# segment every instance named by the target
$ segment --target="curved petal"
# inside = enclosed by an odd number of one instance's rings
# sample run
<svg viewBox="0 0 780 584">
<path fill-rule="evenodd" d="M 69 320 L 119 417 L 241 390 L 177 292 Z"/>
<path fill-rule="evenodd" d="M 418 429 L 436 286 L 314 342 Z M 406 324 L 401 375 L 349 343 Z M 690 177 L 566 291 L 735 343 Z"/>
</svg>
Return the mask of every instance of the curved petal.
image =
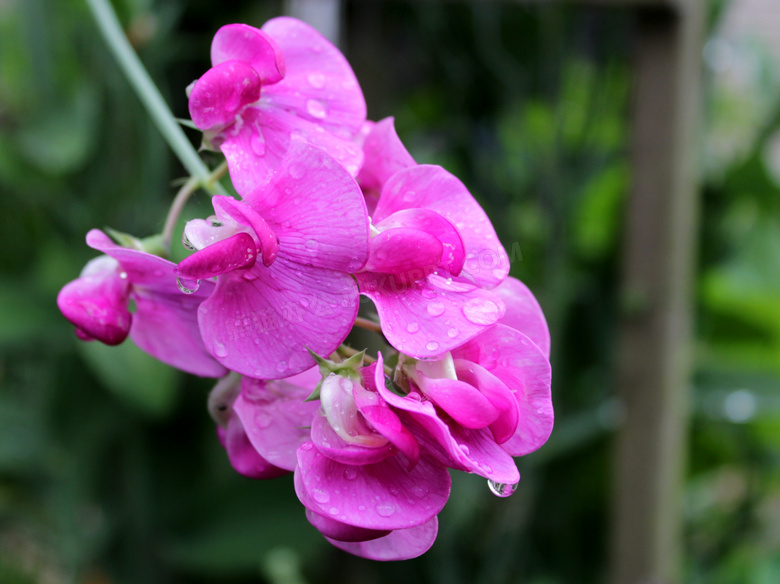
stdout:
<svg viewBox="0 0 780 584">
<path fill-rule="evenodd" d="M 295 469 L 297 462 L 296 452 L 300 445 L 309 440 L 309 427 L 319 407 L 318 402 L 305 402 L 313 387 L 301 387 L 284 380 L 268 382 L 245 377 L 242 381 L 242 390 L 233 405 L 233 410 L 244 426 L 247 436 L 253 447 L 262 457 L 278 467 L 291 471 Z"/>
<path fill-rule="evenodd" d="M 328 422 L 324 415 L 317 413 L 311 423 L 311 439 L 318 451 L 333 461 L 349 465 L 363 465 L 377 463 L 393 455 L 395 451 L 392 445 L 381 437 L 376 435 L 383 443 L 377 446 L 363 446 L 347 442 L 335 432 Z"/>
<path fill-rule="evenodd" d="M 503 299 L 507 307 L 506 314 L 499 322 L 521 332 L 527 336 L 539 346 L 545 356 L 549 358 L 550 352 L 550 333 L 545 317 L 538 302 L 526 285 L 519 280 L 510 276 L 494 289 Z"/>
<path fill-rule="evenodd" d="M 388 229 L 371 238 L 369 242 L 369 259 L 364 268 L 366 272 L 393 274 L 395 280 L 401 285 L 407 285 L 431 273 L 439 267 L 444 248 L 439 240 L 435 236 L 418 229 L 399 227 Z"/>
<path fill-rule="evenodd" d="M 231 124 L 246 106 L 255 102 L 260 98 L 261 88 L 260 76 L 250 65 L 241 61 L 233 60 L 221 63 L 209 70 L 195 83 L 189 96 L 189 110 L 193 123 L 202 131 Z"/>
<path fill-rule="evenodd" d="M 393 275 L 358 273 L 356 277 L 362 294 L 366 295 L 375 303 L 384 335 L 394 348 L 415 358 L 430 358 L 451 350 L 477 335 L 502 317 L 505 309 L 502 300 L 491 291 L 481 289 L 472 284 L 462 282 L 436 274 L 431 274 L 425 279 L 408 286 L 401 285 Z"/>
<path fill-rule="evenodd" d="M 416 165 L 414 160 L 401 142 L 394 128 L 394 120 L 391 116 L 374 124 L 363 142 L 364 162 L 358 175 L 358 182 L 364 190 L 373 190 L 380 191 L 388 179 L 398 171 Z"/>
<path fill-rule="evenodd" d="M 460 180 L 439 166 L 427 165 L 418 165 L 397 172 L 386 182 L 373 216 L 374 221 L 380 221 L 403 209 L 422 208 L 433 210 L 445 217 L 458 229 L 466 250 L 466 258 L 463 273 L 481 287 L 491 288 L 497 286 L 509 273 L 508 257 L 484 211 Z"/>
<path fill-rule="evenodd" d="M 287 474 L 288 471 L 275 466 L 261 456 L 252 445 L 248 439 L 241 422 L 237 416 L 233 415 L 229 417 L 227 429 L 217 427 L 218 438 L 227 452 L 231 464 L 238 473 L 253 479 L 269 479 Z"/>
<path fill-rule="evenodd" d="M 449 495 L 451 480 L 447 469 L 428 456 L 423 456 L 412 472 L 405 470 L 398 456 L 388 458 L 378 463 L 360 466 L 345 465 L 329 459 L 310 444 L 304 444 L 298 451 L 298 462 L 296 488 L 300 501 L 314 512 L 354 526 L 377 530 L 388 530 L 412 527 L 426 522 L 438 514 L 445 504 Z M 301 496 L 300 491 L 304 492 L 306 496 Z"/>
<path fill-rule="evenodd" d="M 264 266 L 270 266 L 278 255 L 279 247 L 279 239 L 263 217 L 255 211 L 252 207 L 229 196 L 216 196 L 211 200 L 218 217 L 229 219 L 240 225 L 248 225 L 252 230 L 251 236 L 256 243 L 262 256 Z M 247 246 L 246 254 L 252 253 L 251 246 Z"/>
<path fill-rule="evenodd" d="M 388 530 L 370 530 L 349 525 L 315 513 L 306 507 L 305 511 L 307 520 L 326 537 L 341 542 L 361 542 L 383 537 L 391 532 Z"/>
<path fill-rule="evenodd" d="M 458 379 L 478 389 L 485 397 L 499 412 L 499 416 L 489 427 L 497 443 L 502 444 L 513 436 L 517 428 L 519 417 L 519 409 L 513 394 L 502 381 L 480 366 L 473 362 L 455 359 L 454 363 Z"/>
<path fill-rule="evenodd" d="M 319 268 L 302 266 L 279 256 L 270 268 L 256 265 L 242 274 L 232 273 L 219 277 L 216 290 L 200 307 L 198 318 L 201 332 L 206 346 L 218 361 L 230 369 L 249 376 L 270 379 L 289 377 L 315 364 L 307 348 L 318 354 L 329 355 L 343 342 L 353 325 L 359 305 L 355 283 L 349 275 Z"/>
<path fill-rule="evenodd" d="M 330 543 L 342 550 L 357 556 L 376 561 L 395 561 L 411 559 L 418 557 L 430 549 L 436 538 L 438 531 L 438 518 L 434 517 L 424 524 L 410 528 L 395 530 L 386 536 L 371 540 L 356 542 L 339 541 L 333 538 L 327 538 Z"/>
<path fill-rule="evenodd" d="M 212 41 L 211 50 L 211 58 L 212 66 L 216 66 L 230 60 L 239 60 L 247 63 L 256 71 L 263 85 L 269 85 L 277 82 L 284 77 L 286 69 L 283 53 L 276 43 L 261 30 L 245 24 L 230 24 L 222 27 L 217 31 Z"/>
<path fill-rule="evenodd" d="M 235 270 L 251 268 L 255 264 L 257 257 L 257 250 L 253 239 L 249 234 L 241 232 L 222 240 L 218 241 L 198 251 L 183 259 L 174 270 L 177 277 L 192 279 L 206 279 L 221 275 Z"/>
<path fill-rule="evenodd" d="M 457 423 L 466 428 L 476 429 L 486 427 L 496 421 L 499 415 L 499 410 L 476 388 L 462 381 L 442 378 L 438 379 L 429 378 L 422 373 L 415 378 L 422 392 Z"/>
<path fill-rule="evenodd" d="M 295 138 L 272 181 L 245 197 L 244 201 L 264 217 L 278 237 L 286 258 L 304 264 L 348 272 L 354 272 L 362 268 L 368 257 L 368 244 L 369 230 L 367 213 L 363 196 L 354 179 L 326 151 Z"/>
<path fill-rule="evenodd" d="M 264 89 L 263 99 L 274 106 L 321 125 L 327 131 L 345 139 L 351 139 L 360 129 L 366 117 L 366 107 L 364 97 L 351 67 L 340 51 L 312 27 L 296 19 L 281 17 L 267 21 L 261 30 L 274 40 L 284 53 L 287 69 L 284 79 L 277 83 Z"/>
<path fill-rule="evenodd" d="M 455 359 L 463 359 L 477 363 L 502 380 L 514 395 L 519 407 L 519 421 L 517 429 L 513 437 L 501 446 L 514 456 L 519 456 L 532 452 L 544 444 L 552 431 L 554 415 L 551 397 L 551 370 L 549 361 L 536 344 L 519 331 L 499 324 L 489 329 L 482 334 L 452 352 Z"/>
</svg>

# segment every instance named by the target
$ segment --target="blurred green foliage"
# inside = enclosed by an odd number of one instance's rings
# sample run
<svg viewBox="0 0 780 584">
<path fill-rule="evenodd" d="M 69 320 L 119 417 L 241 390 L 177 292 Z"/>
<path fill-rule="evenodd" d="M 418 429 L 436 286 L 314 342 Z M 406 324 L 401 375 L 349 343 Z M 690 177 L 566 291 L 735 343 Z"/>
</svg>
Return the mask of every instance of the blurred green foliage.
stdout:
<svg viewBox="0 0 780 584">
<path fill-rule="evenodd" d="M 612 381 L 623 203 L 631 180 L 628 159 L 631 15 L 622 10 L 502 3 L 347 2 L 345 48 L 365 91 L 371 119 L 394 115 L 400 136 L 418 161 L 440 163 L 463 180 L 483 203 L 513 259 L 512 272 L 535 290 L 552 330 L 556 427 L 548 446 L 518 461 L 523 479 L 516 495 L 503 501 L 491 497 L 482 479 L 457 474 L 434 549 L 418 560 L 382 566 L 332 550 L 305 520 L 288 478 L 254 483 L 232 472 L 203 406 L 211 382 L 180 375 L 127 344 L 117 348 L 80 344 L 55 307 L 56 292 L 94 255 L 82 240 L 90 228 L 108 226 L 142 237 L 158 233 L 182 172 L 111 59 L 80 0 L 6 0 L 0 3 L 0 272 L 0 582 L 14 584 L 399 582 L 567 584 L 601 582 L 605 573 L 611 432 L 621 419 Z M 685 511 L 687 582 L 771 584 L 780 580 L 780 391 L 780 194 L 772 154 L 780 117 L 777 64 L 757 47 L 716 45 L 705 47 L 705 56 L 730 49 L 741 75 L 734 79 L 709 58 L 704 109 L 701 251 L 697 279 L 697 356 Z M 184 88 L 207 68 L 209 39 L 218 26 L 234 21 L 258 25 L 281 11 L 281 2 L 204 2 L 123 0 L 114 2 L 126 32 L 177 115 L 186 118 Z M 188 204 L 187 216 L 208 214 L 208 201 L 201 195 Z"/>
</svg>

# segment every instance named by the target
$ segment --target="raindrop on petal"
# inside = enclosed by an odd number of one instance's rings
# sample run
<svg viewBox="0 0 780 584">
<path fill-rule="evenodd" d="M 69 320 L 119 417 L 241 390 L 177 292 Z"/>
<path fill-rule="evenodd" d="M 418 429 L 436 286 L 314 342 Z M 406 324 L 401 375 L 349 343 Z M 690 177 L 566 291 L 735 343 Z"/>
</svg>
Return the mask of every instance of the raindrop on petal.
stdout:
<svg viewBox="0 0 780 584">
<path fill-rule="evenodd" d="M 467 320 L 478 325 L 491 325 L 498 321 L 500 313 L 500 309 L 498 305 L 491 300 L 479 298 L 475 298 L 467 302 L 463 309 L 463 313 Z"/>
<path fill-rule="evenodd" d="M 326 106 L 321 100 L 311 99 L 307 101 L 306 107 L 309 114 L 313 117 L 319 119 L 324 119 L 327 115 L 327 111 Z"/>
<path fill-rule="evenodd" d="M 488 480 L 488 485 L 492 493 L 497 496 L 503 498 L 511 496 L 515 491 L 518 485 L 519 484 L 510 484 L 498 483 L 492 480 Z"/>
<path fill-rule="evenodd" d="M 433 302 L 427 305 L 427 312 L 432 316 L 436 317 L 442 315 L 445 311 L 445 307 L 443 303 L 439 302 Z"/>
<path fill-rule="evenodd" d="M 196 292 L 199 288 L 200 280 L 195 281 L 194 286 L 191 282 L 193 281 L 187 280 L 186 286 L 184 283 L 179 277 L 176 280 L 178 288 L 185 294 L 191 294 Z"/>
</svg>

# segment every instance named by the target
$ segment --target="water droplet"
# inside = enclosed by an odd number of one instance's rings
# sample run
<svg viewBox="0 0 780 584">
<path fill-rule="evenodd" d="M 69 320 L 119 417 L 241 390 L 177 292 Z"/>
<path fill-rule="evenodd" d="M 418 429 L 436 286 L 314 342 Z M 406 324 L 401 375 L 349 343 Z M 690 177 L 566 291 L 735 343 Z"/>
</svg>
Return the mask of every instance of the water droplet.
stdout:
<svg viewBox="0 0 780 584">
<path fill-rule="evenodd" d="M 422 296 L 427 299 L 432 299 L 436 297 L 436 293 L 434 291 L 427 288 L 422 289 Z"/>
<path fill-rule="evenodd" d="M 403 196 L 403 200 L 409 202 L 410 202 L 414 201 L 417 197 L 417 195 L 415 191 L 406 191 Z"/>
<path fill-rule="evenodd" d="M 191 241 L 187 238 L 186 233 L 182 233 L 182 244 L 184 248 L 190 251 L 197 251 L 197 249 L 195 245 L 191 243 Z"/>
<path fill-rule="evenodd" d="M 310 250 L 314 250 L 318 249 L 319 245 L 317 241 L 313 239 L 310 239 L 305 242 L 305 247 Z"/>
<path fill-rule="evenodd" d="M 304 175 L 305 171 L 304 167 L 298 164 L 292 164 L 289 168 L 289 173 L 292 178 L 299 179 Z"/>
<path fill-rule="evenodd" d="M 253 152 L 258 156 L 265 156 L 266 152 L 266 142 L 264 137 L 262 133 L 258 128 L 255 133 L 253 133 L 250 139 L 250 146 Z"/>
<path fill-rule="evenodd" d="M 434 351 L 438 349 L 439 347 L 439 343 L 435 341 L 431 341 L 427 343 L 426 348 L 426 349 L 430 351 Z"/>
<path fill-rule="evenodd" d="M 186 284 L 179 278 L 176 279 L 178 288 L 185 294 L 191 294 L 197 291 L 199 287 L 200 280 L 195 281 L 194 283 L 190 280 L 186 280 Z"/>
<path fill-rule="evenodd" d="M 515 491 L 518 485 L 519 484 L 510 484 L 498 483 L 492 480 L 488 480 L 488 485 L 492 493 L 499 497 L 508 497 L 512 495 Z"/>
<path fill-rule="evenodd" d="M 338 508 L 334 507 L 331 507 L 329 510 L 329 514 L 333 516 L 335 516 L 339 514 L 339 512 Z"/>
<path fill-rule="evenodd" d="M 497 268 L 492 270 L 492 273 L 494 277 L 498 279 L 502 279 L 506 277 L 506 273 L 505 269 Z"/>
<path fill-rule="evenodd" d="M 427 309 L 428 313 L 432 316 L 436 317 L 442 315 L 445 311 L 445 307 L 443 303 L 439 302 L 435 302 L 428 304 Z"/>
<path fill-rule="evenodd" d="M 467 320 L 478 325 L 491 325 L 498 321 L 500 312 L 499 306 L 494 302 L 490 300 L 481 298 L 475 298 L 466 303 L 463 309 L 463 313 Z"/>
<path fill-rule="evenodd" d="M 309 451 L 313 449 L 313 444 L 310 442 L 305 442 L 299 447 L 303 450 L 305 450 Z"/>
<path fill-rule="evenodd" d="M 308 75 L 308 81 L 311 86 L 315 88 L 320 89 L 324 87 L 325 83 L 325 77 L 322 73 L 316 72 Z"/>
<path fill-rule="evenodd" d="M 354 480 L 357 476 L 357 470 L 351 467 L 348 468 L 344 470 L 344 478 L 347 480 Z"/>
<path fill-rule="evenodd" d="M 309 114 L 313 117 L 319 119 L 323 119 L 327 116 L 327 112 L 326 105 L 322 101 L 314 99 L 309 99 L 306 104 L 306 108 Z"/>
<path fill-rule="evenodd" d="M 376 513 L 382 517 L 389 517 L 393 515 L 396 510 L 395 505 L 388 503 L 380 503 L 376 505 Z"/>
<path fill-rule="evenodd" d="M 408 324 L 406 328 L 408 332 L 413 334 L 419 331 L 419 324 L 415 322 L 413 322 Z"/>
<path fill-rule="evenodd" d="M 426 497 L 428 493 L 428 489 L 422 486 L 418 485 L 412 487 L 411 491 L 413 495 L 415 495 L 417 498 L 422 499 Z"/>
<path fill-rule="evenodd" d="M 459 444 L 459 447 L 462 452 L 466 455 L 468 456 L 470 453 L 470 449 L 467 445 L 463 444 Z"/>
<path fill-rule="evenodd" d="M 218 341 L 215 341 L 212 347 L 214 354 L 218 357 L 223 358 L 228 356 L 228 350 L 225 345 Z"/>
<path fill-rule="evenodd" d="M 448 337 L 450 338 L 454 338 L 458 336 L 459 332 L 460 331 L 456 328 L 450 328 L 447 332 Z"/>
<path fill-rule="evenodd" d="M 311 493 L 311 497 L 317 502 L 322 504 L 326 503 L 330 500 L 330 496 L 328 492 L 321 489 L 313 489 Z"/>
<path fill-rule="evenodd" d="M 310 301 L 309 300 L 305 298 L 301 298 L 299 302 L 300 302 L 301 306 L 306 307 L 307 307 L 310 305 Z"/>
<path fill-rule="evenodd" d="M 286 361 L 280 361 L 277 365 L 277 369 L 279 372 L 283 372 L 287 370 L 288 366 Z"/>
<path fill-rule="evenodd" d="M 254 417 L 254 423 L 256 427 L 261 428 L 266 428 L 270 426 L 272 419 L 267 413 L 261 412 Z"/>
<path fill-rule="evenodd" d="M 120 279 L 126 279 L 128 278 L 128 274 L 125 272 L 121 272 L 119 275 Z"/>
</svg>

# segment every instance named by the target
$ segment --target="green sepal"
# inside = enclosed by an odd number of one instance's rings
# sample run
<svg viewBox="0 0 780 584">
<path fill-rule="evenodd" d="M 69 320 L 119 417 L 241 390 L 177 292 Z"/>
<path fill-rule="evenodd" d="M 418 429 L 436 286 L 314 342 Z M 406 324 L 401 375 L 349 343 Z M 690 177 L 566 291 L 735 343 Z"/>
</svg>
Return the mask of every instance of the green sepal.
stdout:
<svg viewBox="0 0 780 584">
<path fill-rule="evenodd" d="M 137 250 L 144 251 L 143 244 L 141 240 L 129 234 L 115 230 L 106 226 L 105 230 L 112 239 L 118 244 L 123 247 Z"/>
<path fill-rule="evenodd" d="M 309 402 L 317 400 L 320 398 L 320 394 L 322 382 L 322 378 L 313 391 L 304 401 L 305 402 Z"/>
<path fill-rule="evenodd" d="M 363 365 L 363 359 L 365 354 L 365 350 L 358 353 L 341 362 L 337 362 L 323 358 L 307 348 L 307 350 L 315 360 L 323 377 L 326 377 L 332 373 L 341 376 L 351 378 L 358 378 L 361 376 L 356 370 Z"/>
</svg>

